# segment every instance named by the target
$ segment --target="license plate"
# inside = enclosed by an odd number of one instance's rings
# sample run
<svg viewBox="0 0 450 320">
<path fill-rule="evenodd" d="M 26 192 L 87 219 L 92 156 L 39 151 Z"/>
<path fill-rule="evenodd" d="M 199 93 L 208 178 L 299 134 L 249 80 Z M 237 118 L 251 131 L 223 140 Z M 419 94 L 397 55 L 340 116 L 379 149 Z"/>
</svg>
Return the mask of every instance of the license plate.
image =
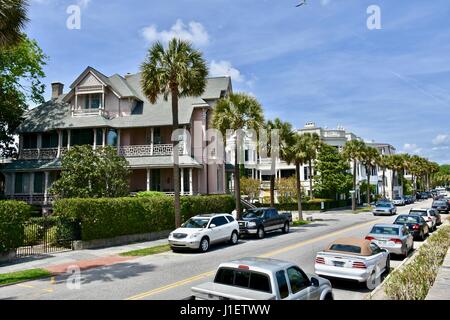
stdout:
<svg viewBox="0 0 450 320">
<path fill-rule="evenodd" d="M 377 240 L 376 242 L 379 244 L 385 244 L 388 242 L 385 240 Z"/>
<path fill-rule="evenodd" d="M 344 262 L 338 261 L 333 261 L 334 266 L 339 267 L 343 267 L 344 266 Z"/>
</svg>

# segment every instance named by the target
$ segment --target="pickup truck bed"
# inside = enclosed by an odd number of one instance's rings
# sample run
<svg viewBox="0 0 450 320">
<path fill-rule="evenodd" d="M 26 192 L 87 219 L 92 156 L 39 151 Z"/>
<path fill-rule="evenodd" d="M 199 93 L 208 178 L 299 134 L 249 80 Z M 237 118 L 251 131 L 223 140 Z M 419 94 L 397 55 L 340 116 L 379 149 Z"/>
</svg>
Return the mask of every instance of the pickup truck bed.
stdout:
<svg viewBox="0 0 450 320">
<path fill-rule="evenodd" d="M 276 299 L 276 296 L 270 293 L 261 292 L 242 288 L 225 285 L 220 284 L 211 282 L 207 282 L 192 288 L 193 293 L 196 300 L 272 300 Z"/>
</svg>

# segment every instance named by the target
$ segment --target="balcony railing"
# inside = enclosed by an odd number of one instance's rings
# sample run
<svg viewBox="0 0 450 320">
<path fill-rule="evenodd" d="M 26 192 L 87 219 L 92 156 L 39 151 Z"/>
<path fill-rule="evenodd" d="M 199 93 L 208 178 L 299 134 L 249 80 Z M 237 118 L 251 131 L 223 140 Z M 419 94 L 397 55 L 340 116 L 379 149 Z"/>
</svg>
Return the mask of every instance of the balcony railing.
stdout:
<svg viewBox="0 0 450 320">
<path fill-rule="evenodd" d="M 173 154 L 173 144 L 157 144 L 155 145 L 133 145 L 123 146 L 119 147 L 119 155 L 126 157 L 135 157 L 158 156 L 165 156 Z M 181 155 L 186 154 L 185 150 L 183 145 L 181 144 L 179 148 L 179 154 Z"/>
<path fill-rule="evenodd" d="M 6 196 L 7 199 L 12 200 L 22 201 L 27 203 L 30 204 L 40 205 L 45 204 L 45 195 L 43 194 L 37 194 L 29 195 L 21 194 L 17 194 L 15 195 L 10 195 Z M 47 203 L 51 203 L 54 200 L 52 195 L 48 195 L 47 198 Z"/>
<path fill-rule="evenodd" d="M 36 148 L 32 149 L 22 149 L 20 155 L 20 159 L 25 160 L 49 159 L 55 159 L 57 156 L 58 152 L 58 148 Z"/>
<path fill-rule="evenodd" d="M 102 115 L 106 112 L 103 109 L 99 108 L 87 109 L 81 108 L 79 109 L 73 109 L 72 111 L 72 115 L 75 116 L 89 116 Z"/>
</svg>

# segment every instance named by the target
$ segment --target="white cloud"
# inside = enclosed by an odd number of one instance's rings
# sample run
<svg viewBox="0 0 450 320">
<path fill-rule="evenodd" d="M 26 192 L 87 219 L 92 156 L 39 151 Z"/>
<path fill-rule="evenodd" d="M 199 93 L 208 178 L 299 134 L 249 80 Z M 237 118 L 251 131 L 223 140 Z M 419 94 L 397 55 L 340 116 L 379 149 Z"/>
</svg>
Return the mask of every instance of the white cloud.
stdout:
<svg viewBox="0 0 450 320">
<path fill-rule="evenodd" d="M 151 25 L 143 29 L 142 33 L 145 39 L 150 42 L 156 41 L 160 41 L 164 43 L 168 42 L 173 38 L 178 38 L 184 40 L 189 41 L 196 45 L 204 45 L 208 44 L 209 40 L 209 36 L 206 30 L 202 24 L 198 22 L 192 21 L 185 25 L 181 19 L 178 19 L 174 25 L 168 30 L 164 30 L 158 31 L 156 25 Z"/>
<path fill-rule="evenodd" d="M 435 145 L 450 145 L 450 135 L 443 134 L 439 134 L 433 139 L 432 143 Z"/>
<path fill-rule="evenodd" d="M 322 6 L 326 6 L 332 1 L 330 0 L 321 0 L 320 2 Z"/>
<path fill-rule="evenodd" d="M 244 82 L 245 80 L 244 74 L 243 76 L 240 71 L 232 66 L 231 62 L 223 60 L 219 61 L 212 60 L 211 64 L 210 65 L 210 75 L 213 76 L 230 76 L 234 82 Z"/>
<path fill-rule="evenodd" d="M 423 149 L 419 147 L 415 144 L 411 144 L 407 143 L 403 145 L 403 152 L 409 153 L 412 154 L 419 154 L 422 150 Z"/>
<path fill-rule="evenodd" d="M 92 0 L 78 0 L 77 3 L 80 7 L 85 8 L 88 6 L 91 1 Z"/>
</svg>

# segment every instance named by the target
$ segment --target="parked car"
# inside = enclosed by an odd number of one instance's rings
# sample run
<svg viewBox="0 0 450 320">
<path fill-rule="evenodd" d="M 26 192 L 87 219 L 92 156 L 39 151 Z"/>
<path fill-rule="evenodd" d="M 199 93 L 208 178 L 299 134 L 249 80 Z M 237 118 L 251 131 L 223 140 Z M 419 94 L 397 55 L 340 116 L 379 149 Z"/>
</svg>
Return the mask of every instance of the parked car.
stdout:
<svg viewBox="0 0 450 320">
<path fill-rule="evenodd" d="M 437 217 L 431 213 L 436 210 L 429 208 L 425 208 L 423 209 L 411 209 L 409 212 L 409 214 L 417 214 L 422 216 L 426 222 L 429 228 L 430 233 L 431 232 L 435 230 L 437 225 Z"/>
<path fill-rule="evenodd" d="M 388 250 L 392 254 L 402 255 L 406 257 L 413 248 L 414 246 L 414 242 L 413 237 L 409 231 L 409 229 L 406 225 L 388 224 L 375 224 L 372 228 L 369 234 L 364 238 L 375 243 L 380 247 Z"/>
<path fill-rule="evenodd" d="M 372 214 L 376 216 L 379 215 L 394 215 L 397 213 L 397 209 L 393 203 L 389 202 L 378 202 L 372 212 L 374 213 Z"/>
<path fill-rule="evenodd" d="M 407 226 L 410 232 L 414 239 L 419 239 L 424 241 L 426 237 L 429 233 L 429 228 L 427 223 L 421 215 L 417 214 L 411 214 L 407 215 L 405 214 L 403 215 L 399 215 L 393 223 L 398 225 Z"/>
<path fill-rule="evenodd" d="M 361 283 L 365 282 L 368 289 L 374 289 L 378 281 L 383 273 L 388 273 L 390 269 L 390 257 L 389 252 L 385 249 L 380 248 L 377 244 L 365 239 L 348 238 L 340 239 L 333 242 L 323 251 L 317 252 L 315 262 L 315 271 L 319 276 L 344 279 L 357 281 Z"/>
<path fill-rule="evenodd" d="M 393 204 L 397 206 L 404 206 L 405 204 L 405 199 L 402 197 L 394 197 L 394 199 L 392 201 Z"/>
<path fill-rule="evenodd" d="M 405 203 L 406 204 L 413 204 L 415 201 L 414 197 L 410 195 L 406 195 L 405 197 L 404 195 Z"/>
<path fill-rule="evenodd" d="M 170 233 L 168 241 L 173 251 L 177 251 L 183 249 L 197 249 L 203 252 L 207 252 L 211 244 L 224 242 L 228 242 L 233 245 L 237 244 L 239 240 L 239 224 L 230 214 L 220 213 L 218 214 L 206 214 L 194 216 L 185 222 L 181 227 Z"/>
<path fill-rule="evenodd" d="M 301 268 L 289 262 L 279 260 L 263 258 L 245 258 L 220 264 L 213 282 L 207 282 L 191 288 L 195 300 L 333 300 L 333 295 L 331 283 L 328 280 L 315 275 L 306 274 Z"/>
<path fill-rule="evenodd" d="M 420 193 L 421 199 L 427 199 L 431 197 L 431 196 L 432 195 L 427 192 L 422 192 Z"/>
<path fill-rule="evenodd" d="M 242 220 L 239 221 L 239 230 L 240 234 L 245 235 L 256 235 L 259 239 L 264 238 L 265 234 L 272 231 L 280 230 L 284 233 L 288 233 L 290 228 L 290 223 L 292 220 L 292 215 L 290 214 L 278 213 L 277 209 L 273 208 L 254 208 L 246 211 L 242 216 Z"/>
<path fill-rule="evenodd" d="M 432 208 L 438 211 L 439 212 L 443 212 L 446 214 L 448 214 L 450 210 L 450 206 L 449 202 L 444 199 L 440 200 L 437 200 L 433 201 L 432 206 Z"/>
</svg>

